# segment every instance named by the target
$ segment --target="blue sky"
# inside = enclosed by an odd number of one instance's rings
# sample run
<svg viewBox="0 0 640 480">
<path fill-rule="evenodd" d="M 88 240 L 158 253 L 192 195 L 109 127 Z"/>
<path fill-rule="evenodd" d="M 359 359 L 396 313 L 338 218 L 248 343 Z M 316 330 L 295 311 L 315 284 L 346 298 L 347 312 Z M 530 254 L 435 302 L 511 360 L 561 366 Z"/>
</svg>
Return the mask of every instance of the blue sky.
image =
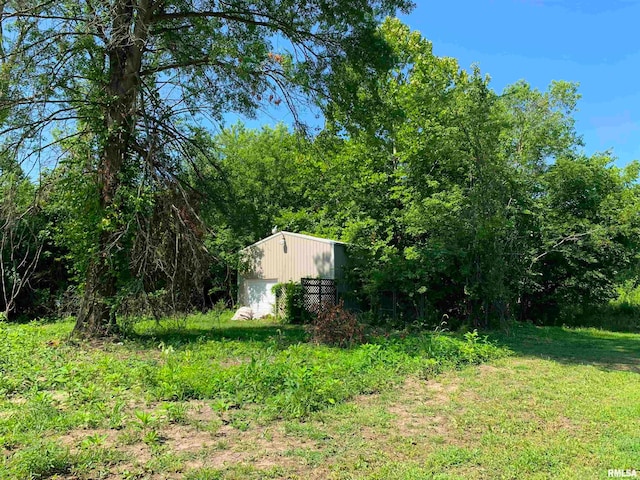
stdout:
<svg viewBox="0 0 640 480">
<path fill-rule="evenodd" d="M 583 136 L 586 154 L 612 149 L 620 166 L 640 157 L 640 0 L 459 0 L 426 2 L 418 0 L 412 13 L 399 18 L 431 41 L 436 55 L 455 57 L 464 69 L 476 62 L 483 72 L 490 74 L 492 87 L 499 92 L 507 85 L 522 79 L 544 91 L 552 80 L 565 80 L 579 82 L 582 96 L 576 115 L 576 129 Z"/>
<path fill-rule="evenodd" d="M 456 58 L 462 68 L 469 69 L 475 62 L 485 74 L 490 74 L 492 88 L 499 93 L 508 85 L 522 79 L 544 91 L 552 80 L 578 81 L 582 97 L 575 115 L 577 132 L 583 137 L 586 155 L 610 150 L 617 159 L 616 164 L 622 166 L 640 157 L 640 11 L 640 0 L 436 0 L 432 1 L 416 0 L 416 7 L 410 14 L 399 16 L 405 23 L 431 41 L 436 55 Z M 273 125 L 279 121 L 292 122 L 291 115 L 282 108 L 258 113 L 258 119 L 246 122 L 251 128 L 267 123 Z M 239 117 L 230 115 L 226 118 L 230 124 Z M 309 114 L 302 113 L 303 118 L 314 123 Z"/>
</svg>

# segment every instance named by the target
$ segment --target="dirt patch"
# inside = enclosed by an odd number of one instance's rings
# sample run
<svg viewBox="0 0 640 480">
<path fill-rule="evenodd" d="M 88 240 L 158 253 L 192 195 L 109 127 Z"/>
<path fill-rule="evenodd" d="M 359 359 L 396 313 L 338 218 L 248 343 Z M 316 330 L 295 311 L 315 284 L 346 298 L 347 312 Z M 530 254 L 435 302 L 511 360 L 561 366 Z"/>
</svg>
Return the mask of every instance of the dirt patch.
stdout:
<svg viewBox="0 0 640 480">
<path fill-rule="evenodd" d="M 222 450 L 208 453 L 205 458 L 198 460 L 191 460 L 185 463 L 185 470 L 191 470 L 204 467 L 221 468 L 227 467 L 233 464 L 241 463 L 246 460 L 246 456 L 239 452 L 228 450 Z"/>
<path fill-rule="evenodd" d="M 459 389 L 459 383 L 455 383 L 445 384 L 437 382 L 433 380 L 429 380 L 424 386 L 425 394 L 425 399 L 423 403 L 430 404 L 445 404 L 451 401 L 451 395 Z"/>
<path fill-rule="evenodd" d="M 600 363 L 594 362 L 593 365 L 605 368 L 605 369 L 623 371 L 627 371 L 636 373 L 640 373 L 640 364 L 637 360 L 633 359 L 629 359 L 629 363 L 608 363 L 604 362 Z"/>
<path fill-rule="evenodd" d="M 209 404 L 200 400 L 191 400 L 186 403 L 188 413 L 188 417 L 191 422 L 208 424 L 211 422 L 220 418 L 220 414 L 211 408 Z"/>
<path fill-rule="evenodd" d="M 83 441 L 91 437 L 95 438 L 97 443 L 106 447 L 112 447 L 116 445 L 118 439 L 119 431 L 112 429 L 80 429 L 76 430 L 73 430 L 61 436 L 57 437 L 56 441 L 64 446 L 74 449 L 79 448 Z"/>
<path fill-rule="evenodd" d="M 485 375 L 494 374 L 499 371 L 501 370 L 501 369 L 493 365 L 487 364 L 482 364 L 476 367 L 480 375 Z"/>
<path fill-rule="evenodd" d="M 400 394 L 397 400 L 386 409 L 395 416 L 393 428 L 398 435 L 405 436 L 413 436 L 418 432 L 424 434 L 447 435 L 450 431 L 450 420 L 442 414 L 428 415 L 420 411 L 420 407 L 429 406 L 447 405 L 451 400 L 451 394 L 458 389 L 458 384 L 444 384 L 433 380 L 425 381 L 411 378 L 406 380 L 399 390 Z"/>
<path fill-rule="evenodd" d="M 144 464 L 152 458 L 152 454 L 150 448 L 146 444 L 142 443 L 135 443 L 137 444 L 123 446 L 119 446 L 118 450 L 124 452 L 138 464 Z"/>
<path fill-rule="evenodd" d="M 0 411 L 0 420 L 7 420 L 11 418 L 12 416 L 17 415 L 18 415 L 18 413 L 13 411 Z"/>
<path fill-rule="evenodd" d="M 8 402 L 14 405 L 19 405 L 17 406 L 23 405 L 27 403 L 27 399 L 23 397 L 19 396 L 11 396 L 13 397 L 8 397 L 7 400 Z"/>
<path fill-rule="evenodd" d="M 236 357 L 234 358 L 228 358 L 220 361 L 219 364 L 220 367 L 225 368 L 233 367 L 248 363 L 250 363 L 251 359 L 250 357 Z"/>
<path fill-rule="evenodd" d="M 185 465 L 185 471 L 207 468 L 223 469 L 236 465 L 246 464 L 260 470 L 280 467 L 300 474 L 302 478 L 324 478 L 313 475 L 304 474 L 308 469 L 302 458 L 292 457 L 286 453 L 297 448 L 304 448 L 315 449 L 315 444 L 286 435 L 282 423 L 279 422 L 269 427 L 255 427 L 245 431 L 241 431 L 226 424 L 208 440 L 198 445 L 198 438 L 185 439 L 179 449 L 173 446 L 173 441 L 178 441 L 177 437 L 171 440 L 167 440 L 167 445 L 175 451 L 181 449 L 185 451 L 191 446 L 202 446 L 205 450 L 196 458 L 188 460 Z M 229 447 L 224 449 L 217 448 L 222 438 Z"/>
<path fill-rule="evenodd" d="M 361 438 L 366 441 L 377 444 L 383 444 L 388 442 L 389 436 L 410 438 L 438 436 L 442 437 L 451 435 L 452 427 L 451 421 L 444 412 L 439 412 L 440 407 L 448 406 L 451 401 L 451 395 L 459 389 L 459 380 L 448 378 L 447 383 L 410 377 L 405 380 L 400 386 L 396 388 L 391 401 L 383 401 L 383 395 L 377 394 L 365 396 L 359 396 L 352 401 L 362 408 L 371 408 L 382 403 L 382 407 L 393 417 L 390 421 L 388 426 L 381 428 L 364 426 L 360 431 Z M 433 415 L 424 411 L 435 412 Z"/>
<path fill-rule="evenodd" d="M 203 468 L 227 469 L 237 465 L 249 465 L 259 470 L 268 470 L 276 467 L 301 478 L 323 478 L 330 475 L 331 466 L 353 459 L 337 457 L 325 457 L 322 453 L 329 449 L 340 451 L 342 444 L 354 441 L 354 437 L 338 435 L 330 439 L 312 440 L 287 432 L 285 421 L 278 421 L 264 425 L 251 424 L 247 430 L 235 428 L 232 423 L 224 420 L 234 412 L 221 413 L 212 408 L 208 402 L 193 400 L 186 403 L 188 424 L 175 424 L 162 422 L 155 427 L 164 451 L 169 451 L 183 458 L 184 466 L 179 474 L 168 473 L 164 478 L 180 478 L 186 472 Z M 453 434 L 451 419 L 444 413 L 426 414 L 420 411 L 427 405 L 431 412 L 451 402 L 451 395 L 460 388 L 459 381 L 453 377 L 439 381 L 408 378 L 396 389 L 391 397 L 386 394 L 361 395 L 352 401 L 361 408 L 384 409 L 392 418 L 382 426 L 363 426 L 355 436 L 365 443 L 364 451 L 381 448 L 393 455 L 402 457 L 406 445 L 419 443 L 426 453 L 430 437 L 452 438 Z M 61 442 L 73 449 L 79 448 L 88 436 L 105 436 L 100 442 L 103 446 L 113 448 L 125 454 L 129 459 L 114 466 L 110 473 L 114 479 L 127 470 L 131 471 L 142 468 L 154 457 L 153 449 L 139 439 L 130 445 L 123 445 L 120 436 L 122 431 L 106 429 L 74 430 L 59 438 Z M 159 404 L 152 404 L 143 409 L 158 414 Z M 394 439 L 405 438 L 405 443 L 397 443 Z M 219 428 L 210 428 L 214 422 L 219 422 Z"/>
<path fill-rule="evenodd" d="M 211 433 L 202 431 L 192 427 L 177 425 L 169 425 L 161 430 L 160 434 L 164 444 L 173 452 L 177 453 L 196 452 L 212 446 L 217 443 L 216 436 Z"/>
</svg>

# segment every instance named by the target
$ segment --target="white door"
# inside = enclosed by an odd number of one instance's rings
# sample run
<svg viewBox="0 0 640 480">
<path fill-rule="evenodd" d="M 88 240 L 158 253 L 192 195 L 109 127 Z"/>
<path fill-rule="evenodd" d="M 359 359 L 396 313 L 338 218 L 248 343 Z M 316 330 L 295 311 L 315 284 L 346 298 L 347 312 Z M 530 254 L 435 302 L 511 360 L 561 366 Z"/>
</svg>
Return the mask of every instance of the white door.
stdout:
<svg viewBox="0 0 640 480">
<path fill-rule="evenodd" d="M 246 280 L 247 297 L 249 305 L 252 309 L 255 318 L 260 318 L 273 313 L 275 302 L 275 295 L 272 291 L 272 288 L 277 284 L 277 280 Z"/>
</svg>

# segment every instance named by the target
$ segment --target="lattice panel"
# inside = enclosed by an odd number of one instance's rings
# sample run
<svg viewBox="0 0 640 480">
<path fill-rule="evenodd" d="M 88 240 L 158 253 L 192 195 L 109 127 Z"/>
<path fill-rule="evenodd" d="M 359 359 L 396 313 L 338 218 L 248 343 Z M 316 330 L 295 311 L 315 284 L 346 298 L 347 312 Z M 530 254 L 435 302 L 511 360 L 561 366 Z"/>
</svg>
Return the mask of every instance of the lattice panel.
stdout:
<svg viewBox="0 0 640 480">
<path fill-rule="evenodd" d="M 303 278 L 301 282 L 303 289 L 303 303 L 305 310 L 311 313 L 315 312 L 319 305 L 326 303 L 333 305 L 337 304 L 337 290 L 335 280 L 329 279 L 319 279 Z"/>
</svg>

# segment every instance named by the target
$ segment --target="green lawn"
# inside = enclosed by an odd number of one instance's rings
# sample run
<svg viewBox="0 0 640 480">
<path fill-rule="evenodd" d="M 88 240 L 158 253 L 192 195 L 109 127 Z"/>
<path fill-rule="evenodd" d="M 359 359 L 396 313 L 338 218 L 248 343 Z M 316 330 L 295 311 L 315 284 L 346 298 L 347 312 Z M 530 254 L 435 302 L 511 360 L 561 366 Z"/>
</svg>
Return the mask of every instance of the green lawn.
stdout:
<svg viewBox="0 0 640 480">
<path fill-rule="evenodd" d="M 0 325 L 0 478 L 218 479 L 271 478 L 408 478 L 606 478 L 608 469 L 640 469 L 640 335 L 581 329 L 516 327 L 508 334 L 491 335 L 491 344 L 470 333 L 465 336 L 437 335 L 379 337 L 360 347 L 341 349 L 308 344 L 301 329 L 265 321 L 236 323 L 203 315 L 166 327 L 142 323 L 136 335 L 121 343 L 72 345 L 66 341 L 72 323 Z"/>
</svg>

